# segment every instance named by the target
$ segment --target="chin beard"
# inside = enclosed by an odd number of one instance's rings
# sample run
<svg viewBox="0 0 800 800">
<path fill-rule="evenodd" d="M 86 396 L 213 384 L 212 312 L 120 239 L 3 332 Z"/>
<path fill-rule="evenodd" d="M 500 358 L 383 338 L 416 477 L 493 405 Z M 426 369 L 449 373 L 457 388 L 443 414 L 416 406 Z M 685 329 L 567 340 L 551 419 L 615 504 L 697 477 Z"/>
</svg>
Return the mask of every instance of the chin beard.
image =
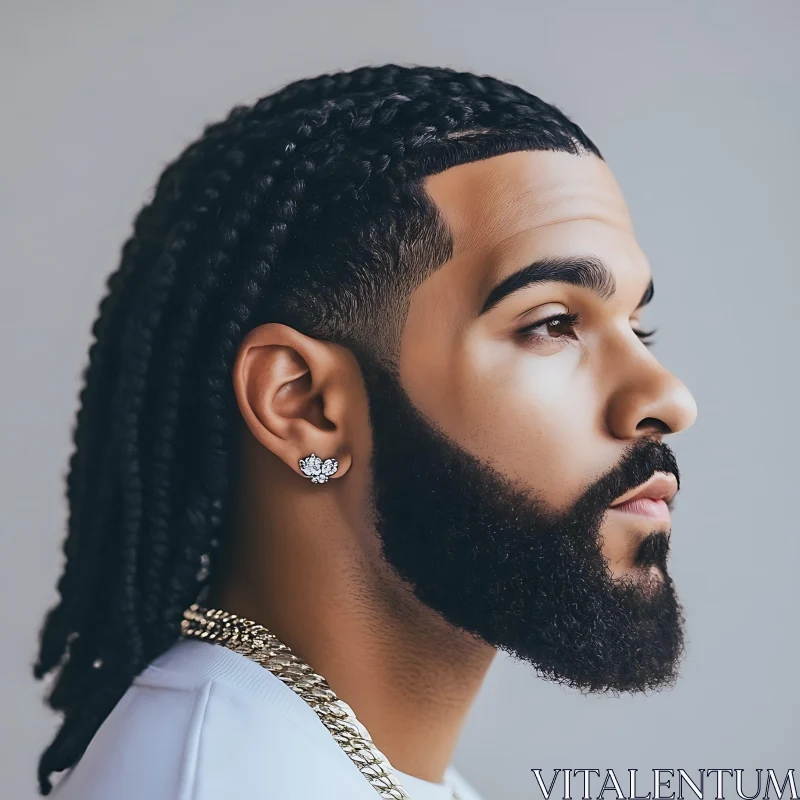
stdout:
<svg viewBox="0 0 800 800">
<path fill-rule="evenodd" d="M 633 443 L 617 466 L 588 487 L 568 511 L 557 514 L 481 460 L 467 452 L 419 412 L 403 389 L 395 373 L 362 356 L 360 361 L 367 388 L 373 438 L 371 499 L 374 524 L 380 540 L 383 558 L 423 603 L 441 615 L 447 622 L 530 664 L 543 678 L 589 692 L 640 692 L 673 685 L 683 650 L 683 612 L 667 569 L 669 532 L 655 531 L 640 543 L 633 573 L 614 579 L 601 549 L 600 529 L 608 505 L 621 494 L 641 484 L 657 470 L 680 475 L 670 447 L 647 438 Z"/>
</svg>

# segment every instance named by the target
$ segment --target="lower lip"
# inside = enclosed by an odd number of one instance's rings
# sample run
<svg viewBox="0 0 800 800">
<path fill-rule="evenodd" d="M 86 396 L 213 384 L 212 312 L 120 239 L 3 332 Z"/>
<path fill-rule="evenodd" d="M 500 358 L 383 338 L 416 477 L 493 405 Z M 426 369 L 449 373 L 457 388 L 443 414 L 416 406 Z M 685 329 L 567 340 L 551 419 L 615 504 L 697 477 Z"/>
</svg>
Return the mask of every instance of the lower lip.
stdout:
<svg viewBox="0 0 800 800">
<path fill-rule="evenodd" d="M 626 502 L 616 506 L 610 507 L 610 510 L 643 517 L 655 520 L 666 522 L 670 522 L 670 512 L 666 503 L 663 499 L 641 498 Z"/>
</svg>

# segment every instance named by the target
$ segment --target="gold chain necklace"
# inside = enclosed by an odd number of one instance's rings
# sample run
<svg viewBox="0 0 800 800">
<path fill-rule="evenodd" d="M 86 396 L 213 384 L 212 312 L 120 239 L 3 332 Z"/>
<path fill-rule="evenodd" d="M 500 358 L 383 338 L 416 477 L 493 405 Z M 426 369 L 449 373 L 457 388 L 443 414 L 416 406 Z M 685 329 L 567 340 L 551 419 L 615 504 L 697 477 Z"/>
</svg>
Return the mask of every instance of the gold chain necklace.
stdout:
<svg viewBox="0 0 800 800">
<path fill-rule="evenodd" d="M 351 707 L 337 697 L 324 678 L 298 657 L 268 629 L 251 621 L 219 609 L 207 609 L 195 604 L 185 611 L 181 627 L 183 637 L 199 639 L 219 644 L 252 660 L 271 672 L 310 705 L 340 747 L 370 783 L 383 800 L 412 800 L 399 781 L 387 759 L 375 746 L 368 731 L 357 719 Z M 459 800 L 455 790 L 451 790 L 453 800 Z"/>
</svg>

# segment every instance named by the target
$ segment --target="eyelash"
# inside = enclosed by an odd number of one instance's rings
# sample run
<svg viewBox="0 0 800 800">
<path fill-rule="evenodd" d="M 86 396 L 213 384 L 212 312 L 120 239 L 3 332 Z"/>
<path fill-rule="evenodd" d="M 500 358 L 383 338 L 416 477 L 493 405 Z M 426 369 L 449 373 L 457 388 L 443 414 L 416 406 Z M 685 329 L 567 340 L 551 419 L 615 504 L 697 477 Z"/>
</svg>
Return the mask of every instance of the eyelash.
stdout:
<svg viewBox="0 0 800 800">
<path fill-rule="evenodd" d="M 562 338 L 545 335 L 532 334 L 533 331 L 543 327 L 555 321 L 559 321 L 570 327 L 578 324 L 580 317 L 576 311 L 575 313 L 563 313 L 550 316 L 523 328 L 517 332 L 526 339 L 534 340 Z M 634 330 L 635 334 L 646 347 L 653 346 L 652 338 L 656 332 L 656 329 L 649 331 Z"/>
</svg>

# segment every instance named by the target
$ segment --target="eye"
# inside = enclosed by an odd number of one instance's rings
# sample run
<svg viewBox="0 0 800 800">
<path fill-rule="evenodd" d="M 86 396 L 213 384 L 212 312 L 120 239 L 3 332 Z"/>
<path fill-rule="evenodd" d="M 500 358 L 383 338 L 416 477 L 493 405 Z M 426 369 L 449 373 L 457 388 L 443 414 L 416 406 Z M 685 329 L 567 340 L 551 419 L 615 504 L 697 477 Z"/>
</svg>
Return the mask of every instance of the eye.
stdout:
<svg viewBox="0 0 800 800">
<path fill-rule="evenodd" d="M 634 328 L 633 330 L 635 334 L 646 347 L 651 347 L 653 343 L 652 338 L 656 332 L 656 329 L 648 331 L 640 330 Z"/>
<path fill-rule="evenodd" d="M 575 334 L 574 328 L 579 320 L 579 315 L 575 313 L 561 313 L 546 318 L 519 330 L 518 333 L 527 339 L 536 340 L 558 339 L 568 337 L 574 338 Z"/>
<path fill-rule="evenodd" d="M 575 328 L 578 324 L 580 318 L 578 313 L 559 313 L 522 328 L 518 332 L 524 339 L 538 341 L 550 341 L 565 338 L 576 338 Z M 646 347 L 652 347 L 652 337 L 658 332 L 654 329 L 650 331 L 633 328 L 633 332 Z"/>
</svg>

